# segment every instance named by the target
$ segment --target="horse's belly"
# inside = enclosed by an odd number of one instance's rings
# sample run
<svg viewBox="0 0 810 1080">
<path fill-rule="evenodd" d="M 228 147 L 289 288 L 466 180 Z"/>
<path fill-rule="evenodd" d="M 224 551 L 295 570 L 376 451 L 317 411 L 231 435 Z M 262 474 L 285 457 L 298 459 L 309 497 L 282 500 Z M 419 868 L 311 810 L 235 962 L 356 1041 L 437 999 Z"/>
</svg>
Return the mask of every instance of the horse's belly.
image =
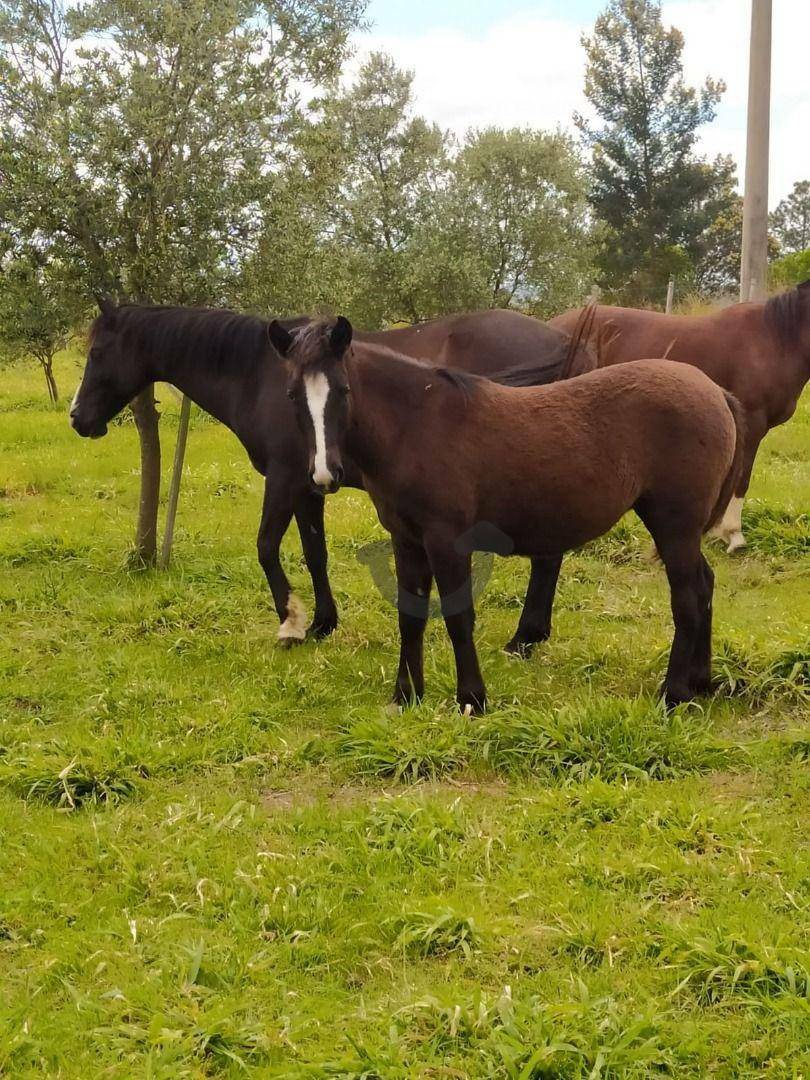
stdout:
<svg viewBox="0 0 810 1080">
<path fill-rule="evenodd" d="M 549 501 L 534 497 L 528 489 L 515 507 L 491 507 L 489 520 L 509 539 L 515 555 L 538 557 L 555 555 L 582 546 L 607 532 L 636 501 L 637 493 L 626 489 L 627 485 L 618 485 L 614 491 L 606 490 L 607 484 L 598 489 L 588 490 L 580 489 L 568 496 Z"/>
</svg>

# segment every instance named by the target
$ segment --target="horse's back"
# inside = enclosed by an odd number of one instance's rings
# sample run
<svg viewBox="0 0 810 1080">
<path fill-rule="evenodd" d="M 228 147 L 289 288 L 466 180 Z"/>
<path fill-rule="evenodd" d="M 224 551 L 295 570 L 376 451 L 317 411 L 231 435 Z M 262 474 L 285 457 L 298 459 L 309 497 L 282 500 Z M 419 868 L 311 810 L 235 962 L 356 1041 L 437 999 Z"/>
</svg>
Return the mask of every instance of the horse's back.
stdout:
<svg viewBox="0 0 810 1080">
<path fill-rule="evenodd" d="M 738 305 L 701 315 L 668 314 L 651 310 L 599 305 L 595 313 L 591 342 L 600 367 L 635 361 L 648 357 L 665 358 L 698 368 L 720 385 L 744 398 L 758 362 L 757 310 L 755 305 Z M 552 325 L 566 331 L 575 324 L 580 311 L 575 308 L 550 321 Z M 760 379 L 754 379 L 758 391 Z"/>
<path fill-rule="evenodd" d="M 562 367 L 566 360 L 571 342 L 569 334 L 538 319 L 509 309 L 487 309 L 480 311 L 454 314 L 424 323 L 385 331 L 359 334 L 358 339 L 369 343 L 384 345 L 415 359 L 419 359 L 485 376 L 514 367 L 555 365 Z M 570 374 L 577 374 L 596 367 L 596 358 L 583 342 L 577 348 Z"/>
</svg>

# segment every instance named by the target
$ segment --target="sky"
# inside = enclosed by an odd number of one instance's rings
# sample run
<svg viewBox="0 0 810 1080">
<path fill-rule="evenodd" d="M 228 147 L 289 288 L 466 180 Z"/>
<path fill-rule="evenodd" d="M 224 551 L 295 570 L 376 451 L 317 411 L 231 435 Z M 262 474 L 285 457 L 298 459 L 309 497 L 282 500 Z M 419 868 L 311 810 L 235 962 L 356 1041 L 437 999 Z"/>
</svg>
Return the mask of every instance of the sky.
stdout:
<svg viewBox="0 0 810 1080">
<path fill-rule="evenodd" d="M 372 27 L 356 40 L 355 67 L 373 48 L 389 52 L 401 66 L 414 70 L 417 108 L 425 117 L 460 135 L 469 128 L 491 125 L 572 129 L 571 114 L 588 109 L 583 96 L 584 56 L 579 37 L 590 29 L 605 0 L 406 0 L 371 0 L 366 13 Z M 706 155 L 732 154 L 736 161 L 741 184 L 744 171 L 750 0 L 664 0 L 662 8 L 665 25 L 676 25 L 685 35 L 684 66 L 688 82 L 699 85 L 708 74 L 728 84 L 715 121 L 702 129 L 699 148 Z M 770 202 L 773 207 L 798 180 L 810 178 L 810 80 L 807 76 L 807 43 L 810 38 L 810 0 L 774 0 Z"/>
</svg>

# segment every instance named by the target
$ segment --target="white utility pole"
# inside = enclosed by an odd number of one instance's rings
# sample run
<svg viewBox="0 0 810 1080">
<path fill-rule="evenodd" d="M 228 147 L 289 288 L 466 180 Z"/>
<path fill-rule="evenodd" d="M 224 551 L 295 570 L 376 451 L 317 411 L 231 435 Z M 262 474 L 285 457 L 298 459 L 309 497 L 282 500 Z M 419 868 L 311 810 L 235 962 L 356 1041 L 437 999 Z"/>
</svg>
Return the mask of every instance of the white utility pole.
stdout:
<svg viewBox="0 0 810 1080">
<path fill-rule="evenodd" d="M 741 301 L 761 299 L 765 294 L 767 286 L 768 252 L 768 193 L 771 62 L 772 0 L 752 0 L 747 133 L 740 296 Z"/>
</svg>

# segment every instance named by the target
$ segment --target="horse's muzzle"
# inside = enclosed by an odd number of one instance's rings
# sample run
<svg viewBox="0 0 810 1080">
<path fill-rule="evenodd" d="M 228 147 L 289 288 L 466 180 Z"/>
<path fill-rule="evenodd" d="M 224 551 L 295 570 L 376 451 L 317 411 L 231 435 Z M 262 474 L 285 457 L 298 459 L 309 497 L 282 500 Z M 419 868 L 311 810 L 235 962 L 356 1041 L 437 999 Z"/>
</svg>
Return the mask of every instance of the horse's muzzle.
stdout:
<svg viewBox="0 0 810 1080">
<path fill-rule="evenodd" d="M 83 421 L 72 412 L 69 417 L 71 426 L 78 435 L 84 438 L 89 438 L 93 439 L 100 438 L 107 434 L 108 428 L 106 423 L 89 424 Z"/>
<path fill-rule="evenodd" d="M 331 472 L 331 479 L 326 483 L 320 483 L 315 480 L 314 473 L 309 475 L 312 488 L 320 494 L 325 495 L 336 493 L 342 485 L 344 477 L 344 471 L 342 466 L 337 465 L 332 467 Z"/>
</svg>

